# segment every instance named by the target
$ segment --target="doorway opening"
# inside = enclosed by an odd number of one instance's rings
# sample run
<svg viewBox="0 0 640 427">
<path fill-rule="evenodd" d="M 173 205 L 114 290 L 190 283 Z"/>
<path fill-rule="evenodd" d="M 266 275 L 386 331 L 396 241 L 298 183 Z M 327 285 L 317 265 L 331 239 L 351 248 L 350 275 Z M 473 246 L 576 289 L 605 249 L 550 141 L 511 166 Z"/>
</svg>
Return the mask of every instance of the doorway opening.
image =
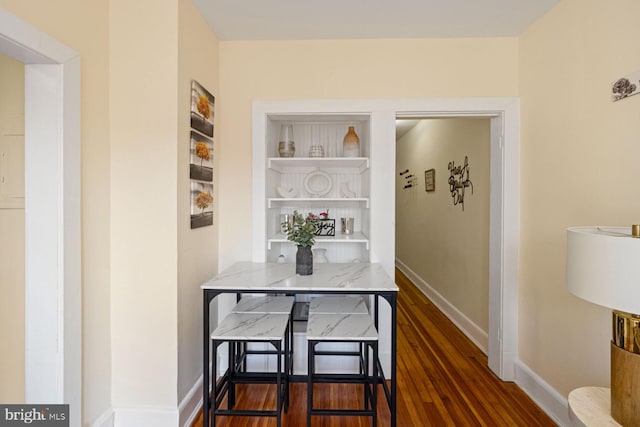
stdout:
<svg viewBox="0 0 640 427">
<path fill-rule="evenodd" d="M 398 139 L 396 146 L 397 163 L 396 180 L 396 220 L 397 240 L 407 233 L 399 223 L 405 215 L 413 216 L 414 226 L 431 230 L 430 238 L 442 244 L 430 248 L 396 248 L 396 265 L 473 341 L 488 355 L 489 366 L 502 380 L 515 380 L 515 361 L 517 356 L 517 256 L 519 241 L 519 176 L 518 101 L 505 99 L 499 100 L 500 108 L 489 107 L 496 99 L 486 99 L 478 101 L 459 100 L 459 109 L 452 108 L 448 111 L 424 109 L 420 112 L 398 112 L 396 116 Z M 473 289 L 475 302 L 470 303 L 463 300 L 470 292 L 458 283 L 457 287 L 440 287 L 447 270 L 458 268 L 456 280 L 479 286 L 476 274 L 486 276 L 486 290 Z M 426 135 L 438 138 L 431 145 L 433 159 L 423 161 L 399 145 L 412 139 L 418 140 Z M 470 144 L 471 136 L 478 131 L 487 134 L 487 147 L 479 151 Z M 444 149 L 446 136 L 458 135 L 460 141 L 455 148 Z M 427 262 L 419 259 L 427 255 L 434 257 L 428 261 L 434 266 L 430 272 L 424 267 Z M 488 234 L 482 239 L 469 233 Z M 477 247 L 466 248 L 465 241 Z M 483 203 L 476 203 L 482 192 Z M 487 250 L 486 255 L 479 254 L 478 250 Z M 473 197 L 475 210 L 469 202 Z M 485 187 L 481 190 L 476 182 Z"/>
<path fill-rule="evenodd" d="M 406 275 L 486 354 L 488 345 L 489 279 L 490 123 L 490 117 L 440 117 L 419 119 L 398 120 L 396 126 L 396 265 Z"/>
<path fill-rule="evenodd" d="M 76 426 L 81 424 L 82 357 L 81 342 L 80 163 L 80 62 L 78 53 L 1 8 L 0 11 L 0 53 L 25 64 L 25 140 L 24 144 L 25 170 L 25 397 L 26 403 L 70 403 L 70 417 Z"/>
</svg>

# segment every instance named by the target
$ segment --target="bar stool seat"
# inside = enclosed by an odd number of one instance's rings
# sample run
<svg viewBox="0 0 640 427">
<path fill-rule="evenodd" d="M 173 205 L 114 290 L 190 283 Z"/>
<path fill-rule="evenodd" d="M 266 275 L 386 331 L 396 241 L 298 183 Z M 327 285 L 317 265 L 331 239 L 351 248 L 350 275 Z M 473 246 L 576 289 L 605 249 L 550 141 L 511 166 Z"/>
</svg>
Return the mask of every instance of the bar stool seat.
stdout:
<svg viewBox="0 0 640 427">
<path fill-rule="evenodd" d="M 261 313 L 284 314 L 291 315 L 295 299 L 293 296 L 268 295 L 257 296 L 253 295 L 244 295 L 232 309 L 232 313 Z M 257 350 L 253 348 L 248 348 L 244 343 L 240 343 L 237 347 L 234 354 L 243 361 L 239 370 L 245 371 L 247 356 L 252 355 L 263 355 L 276 354 L 275 351 L 265 350 Z M 292 363 L 287 367 L 289 375 L 293 375 L 293 353 L 294 349 L 293 324 L 293 318 L 289 319 L 289 359 Z"/>
<path fill-rule="evenodd" d="M 322 314 L 310 313 L 307 328 L 308 352 L 308 369 L 307 398 L 308 402 L 307 425 L 310 427 L 312 416 L 317 415 L 371 416 L 373 427 L 377 425 L 377 388 L 378 366 L 376 362 L 378 358 L 378 333 L 369 314 L 365 313 Z M 364 408 L 357 409 L 313 408 L 313 383 L 359 383 L 364 385 Z M 347 374 L 327 373 L 319 374 L 315 372 L 315 357 L 324 355 L 333 356 L 338 355 L 343 356 L 347 355 L 359 357 L 360 374 Z M 316 345 L 324 342 L 351 342 L 360 344 L 360 351 L 349 354 L 344 352 L 316 351 Z M 369 368 L 369 348 L 371 350 L 374 363 Z"/>
<path fill-rule="evenodd" d="M 232 312 L 239 313 L 262 313 L 285 314 L 291 313 L 295 298 L 292 296 L 251 296 L 247 295 L 242 297 L 238 303 L 233 307 Z"/>
<path fill-rule="evenodd" d="M 229 366 L 219 382 L 213 387 L 212 410 L 212 425 L 215 426 L 216 415 L 262 416 L 277 417 L 277 426 L 281 426 L 281 415 L 283 406 L 286 412 L 289 397 L 288 392 L 289 387 L 288 370 L 282 368 L 290 366 L 290 355 L 288 335 L 290 320 L 290 314 L 268 313 L 232 313 L 228 314 L 211 334 L 211 338 L 213 345 L 213 362 L 212 371 L 214 375 L 217 371 L 217 348 L 224 343 L 229 343 Z M 246 372 L 238 368 L 242 363 L 242 358 L 236 357 L 235 353 L 238 343 L 252 343 L 254 342 L 268 343 L 276 349 L 268 354 L 276 354 L 277 360 L 275 373 L 261 372 Z M 276 408 L 271 410 L 259 409 L 234 409 L 235 403 L 235 387 L 237 383 L 252 384 L 276 384 Z M 220 405 L 226 394 L 228 399 L 228 409 L 221 409 Z"/>
<path fill-rule="evenodd" d="M 333 314 L 337 313 L 350 314 L 360 313 L 364 314 L 368 313 L 368 309 L 364 299 L 360 296 L 321 296 L 312 298 L 309 304 L 309 314 Z"/>
</svg>

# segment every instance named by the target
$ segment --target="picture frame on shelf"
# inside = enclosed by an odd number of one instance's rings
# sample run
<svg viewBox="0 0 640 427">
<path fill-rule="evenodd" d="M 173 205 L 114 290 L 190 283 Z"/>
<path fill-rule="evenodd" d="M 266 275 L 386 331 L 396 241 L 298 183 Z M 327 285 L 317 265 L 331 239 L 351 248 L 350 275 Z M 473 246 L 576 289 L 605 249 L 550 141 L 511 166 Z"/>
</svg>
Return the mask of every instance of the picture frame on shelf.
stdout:
<svg viewBox="0 0 640 427">
<path fill-rule="evenodd" d="M 425 171 L 425 190 L 426 192 L 430 192 L 435 191 L 435 169 L 430 169 Z"/>
<path fill-rule="evenodd" d="M 320 219 L 317 228 L 314 234 L 317 236 L 335 236 L 335 219 Z"/>
</svg>

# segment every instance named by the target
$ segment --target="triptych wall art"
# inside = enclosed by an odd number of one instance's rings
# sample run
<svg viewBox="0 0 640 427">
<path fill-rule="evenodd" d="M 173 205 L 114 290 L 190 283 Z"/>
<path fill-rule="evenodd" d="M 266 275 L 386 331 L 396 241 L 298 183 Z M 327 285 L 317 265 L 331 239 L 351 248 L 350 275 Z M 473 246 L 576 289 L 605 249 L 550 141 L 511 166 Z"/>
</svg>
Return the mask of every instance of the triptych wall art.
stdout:
<svg viewBox="0 0 640 427">
<path fill-rule="evenodd" d="M 190 211 L 190 221 L 191 229 L 213 225 L 213 203 L 214 199 L 213 176 L 214 142 L 213 138 L 214 130 L 214 113 L 215 97 L 196 81 L 192 79 L 191 86 L 191 102 L 190 121 L 191 125 L 190 138 L 190 178 L 191 182 L 190 191 L 191 206 Z"/>
</svg>

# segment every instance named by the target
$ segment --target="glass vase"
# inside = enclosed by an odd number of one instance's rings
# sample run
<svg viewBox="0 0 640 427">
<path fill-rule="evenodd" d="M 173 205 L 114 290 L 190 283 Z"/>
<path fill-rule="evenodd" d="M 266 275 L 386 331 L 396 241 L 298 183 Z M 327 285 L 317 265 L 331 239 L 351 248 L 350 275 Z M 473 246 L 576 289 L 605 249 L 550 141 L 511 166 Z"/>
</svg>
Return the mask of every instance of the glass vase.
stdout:
<svg viewBox="0 0 640 427">
<path fill-rule="evenodd" d="M 349 126 L 348 131 L 343 140 L 343 157 L 360 157 L 360 149 L 359 138 L 355 131 L 354 126 Z"/>
<path fill-rule="evenodd" d="M 329 261 L 327 257 L 326 256 L 326 248 L 315 248 L 317 249 L 313 249 L 313 262 L 316 263 L 328 263 Z"/>
<path fill-rule="evenodd" d="M 294 157 L 295 151 L 295 145 L 293 133 L 293 125 L 281 125 L 281 133 L 280 140 L 278 146 L 278 153 L 280 157 Z"/>
<path fill-rule="evenodd" d="M 313 253 L 310 246 L 298 246 L 296 254 L 296 274 L 301 275 L 311 275 L 313 272 Z"/>
</svg>

